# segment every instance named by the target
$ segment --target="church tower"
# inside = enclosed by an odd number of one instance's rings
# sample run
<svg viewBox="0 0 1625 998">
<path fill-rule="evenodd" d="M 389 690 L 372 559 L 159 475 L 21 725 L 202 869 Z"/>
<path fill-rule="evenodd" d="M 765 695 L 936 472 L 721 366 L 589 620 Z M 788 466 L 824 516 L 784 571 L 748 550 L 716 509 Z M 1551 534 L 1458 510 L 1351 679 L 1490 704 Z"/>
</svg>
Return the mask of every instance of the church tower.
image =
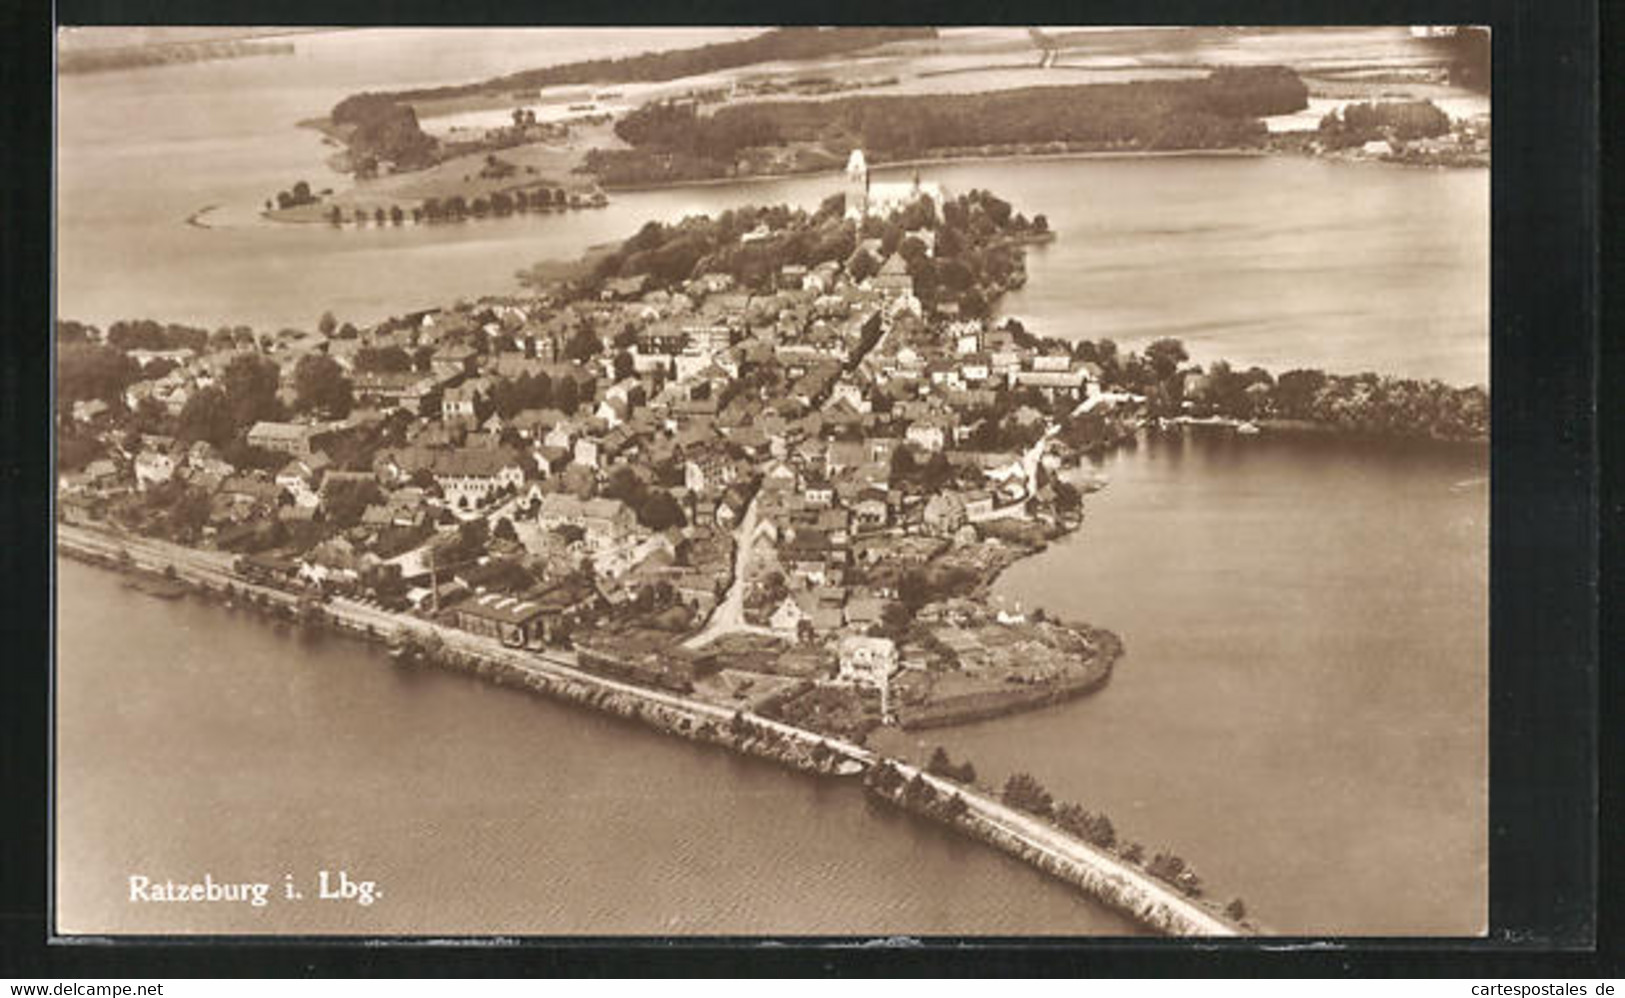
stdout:
<svg viewBox="0 0 1625 998">
<path fill-rule="evenodd" d="M 868 167 L 861 148 L 854 148 L 850 156 L 846 169 L 846 217 L 861 219 L 868 213 L 870 183 Z"/>
</svg>

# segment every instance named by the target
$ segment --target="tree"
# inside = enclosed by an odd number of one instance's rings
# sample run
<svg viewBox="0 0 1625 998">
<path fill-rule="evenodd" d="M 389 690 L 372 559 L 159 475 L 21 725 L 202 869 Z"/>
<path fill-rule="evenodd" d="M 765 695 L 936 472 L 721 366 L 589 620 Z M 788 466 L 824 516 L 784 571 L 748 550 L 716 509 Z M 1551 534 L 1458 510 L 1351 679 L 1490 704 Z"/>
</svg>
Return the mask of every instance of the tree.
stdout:
<svg viewBox="0 0 1625 998">
<path fill-rule="evenodd" d="M 164 433 L 169 426 L 169 413 L 163 404 L 149 395 L 139 400 L 132 415 L 134 428 L 143 433 Z"/>
<path fill-rule="evenodd" d="M 517 542 L 519 538 L 513 524 L 509 518 L 504 517 L 498 519 L 492 530 L 492 536 L 497 539 L 512 542 Z"/>
<path fill-rule="evenodd" d="M 1032 775 L 1023 772 L 1014 774 L 1008 778 L 1002 793 L 1002 798 L 1006 804 L 1041 816 L 1050 816 L 1053 806 L 1053 797 Z"/>
<path fill-rule="evenodd" d="M 295 369 L 296 408 L 301 411 L 322 413 L 332 418 L 343 418 L 348 415 L 353 405 L 352 387 L 341 366 L 332 358 L 324 354 L 308 354 L 300 359 Z"/>
<path fill-rule="evenodd" d="M 565 349 L 566 358 L 579 362 L 587 360 L 597 355 L 602 349 L 602 344 L 589 325 L 581 324 L 576 330 L 567 343 Z"/>
<path fill-rule="evenodd" d="M 1145 355 L 1158 381 L 1167 381 L 1189 357 L 1181 341 L 1173 338 L 1160 338 L 1145 348 Z"/>
<path fill-rule="evenodd" d="M 331 311 L 325 311 L 320 318 L 318 325 L 318 331 L 325 337 L 331 337 L 337 327 L 337 319 Z"/>
<path fill-rule="evenodd" d="M 622 350 L 615 355 L 614 362 L 614 376 L 616 381 L 622 381 L 635 375 L 635 361 L 626 350 Z"/>
<path fill-rule="evenodd" d="M 59 401 L 68 402 L 97 398 L 111 403 L 120 397 L 127 386 L 141 377 L 136 363 L 120 350 L 106 346 L 71 343 L 59 346 L 57 388 Z"/>
<path fill-rule="evenodd" d="M 220 381 L 235 428 L 245 428 L 260 420 L 275 420 L 283 416 L 283 407 L 277 396 L 280 374 L 277 364 L 267 359 L 251 355 L 242 355 L 233 359 L 222 372 Z"/>
<path fill-rule="evenodd" d="M 844 217 L 846 206 L 846 197 L 844 193 L 838 192 L 825 198 L 821 203 L 815 215 L 815 219 L 835 218 L 839 219 Z"/>
<path fill-rule="evenodd" d="M 859 250 L 848 264 L 847 270 L 852 279 L 856 282 L 862 282 L 877 274 L 881 264 L 866 250 Z"/>
<path fill-rule="evenodd" d="M 382 503 L 384 498 L 378 486 L 373 481 L 341 481 L 324 488 L 322 502 L 328 521 L 342 528 L 349 528 L 359 523 L 363 514 L 368 506 Z"/>
<path fill-rule="evenodd" d="M 223 446 L 235 436 L 237 428 L 224 392 L 219 387 L 209 386 L 193 394 L 185 404 L 179 416 L 177 429 L 181 439 L 189 441 L 205 441 L 217 447 Z"/>
<path fill-rule="evenodd" d="M 251 445 L 239 434 L 218 448 L 219 457 L 240 470 L 257 470 L 269 472 L 276 472 L 288 464 L 288 457 L 283 453 Z"/>
<path fill-rule="evenodd" d="M 474 519 L 460 523 L 458 530 L 458 545 L 464 557 L 476 556 L 483 553 L 489 536 L 489 526 L 485 519 Z"/>
<path fill-rule="evenodd" d="M 660 531 L 685 526 L 687 521 L 680 506 L 668 491 L 655 489 L 649 492 L 643 503 L 637 510 L 638 521 L 649 530 Z"/>
<path fill-rule="evenodd" d="M 575 379 L 566 377 L 553 389 L 553 405 L 567 415 L 573 415 L 578 407 L 578 391 Z"/>
<path fill-rule="evenodd" d="M 404 372 L 413 369 L 415 359 L 400 346 L 375 347 L 367 345 L 362 347 L 355 353 L 354 364 L 356 370 L 364 372 L 393 373 Z M 424 347 L 419 350 L 426 350 L 432 355 L 432 348 Z"/>
<path fill-rule="evenodd" d="M 1247 910 L 1244 902 L 1240 897 L 1230 900 L 1225 909 L 1225 914 L 1233 920 L 1239 922 L 1244 920 L 1247 916 Z"/>
<path fill-rule="evenodd" d="M 898 447 L 893 452 L 890 465 L 889 476 L 889 481 L 895 484 L 911 480 L 919 471 L 911 450 L 907 447 Z"/>
<path fill-rule="evenodd" d="M 929 579 L 924 572 L 916 568 L 911 568 L 904 572 L 898 581 L 897 588 L 898 598 L 911 620 L 917 614 L 918 610 L 931 601 L 933 590 Z"/>
<path fill-rule="evenodd" d="M 1278 412 L 1287 418 L 1307 419 L 1312 418 L 1315 401 L 1327 383 L 1327 377 L 1322 371 L 1298 369 L 1286 372 L 1277 379 L 1274 394 Z"/>
<path fill-rule="evenodd" d="M 914 613 L 904 602 L 887 602 L 882 612 L 881 632 L 898 640 L 904 636 L 914 619 Z"/>
</svg>

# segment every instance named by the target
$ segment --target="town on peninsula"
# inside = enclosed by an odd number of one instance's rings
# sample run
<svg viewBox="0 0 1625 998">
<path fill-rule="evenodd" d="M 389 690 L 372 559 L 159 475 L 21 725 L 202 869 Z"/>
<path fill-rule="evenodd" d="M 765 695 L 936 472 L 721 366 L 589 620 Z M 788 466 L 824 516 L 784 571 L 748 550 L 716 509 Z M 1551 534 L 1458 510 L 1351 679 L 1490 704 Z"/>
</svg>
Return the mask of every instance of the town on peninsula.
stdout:
<svg viewBox="0 0 1625 998">
<path fill-rule="evenodd" d="M 971 759 L 906 758 L 876 745 L 877 732 L 940 729 L 1109 693 L 1113 669 L 1132 668 L 1135 635 L 994 595 L 1001 572 L 1087 525 L 1092 456 L 1196 425 L 1242 436 L 1279 433 L 1479 441 L 1488 437 L 1487 390 L 1384 375 L 1194 362 L 1179 338 L 1162 337 L 1137 350 L 1004 316 L 1000 299 L 1026 283 L 1028 248 L 1071 238 L 1034 206 L 933 181 L 930 161 L 957 156 L 1240 149 L 1480 166 L 1488 127 L 1455 121 L 1425 102 L 1349 104 L 1300 134 L 1267 134 L 1259 119 L 1305 111 L 1309 89 L 1284 67 L 1228 69 L 1185 80 L 972 94 L 952 107 L 925 95 L 842 96 L 881 84 L 866 77 L 718 83 L 752 98 L 735 108 L 691 79 L 774 58 L 822 57 L 930 38 L 910 29 L 768 34 L 752 41 L 546 70 L 478 85 L 348 98 L 318 123 L 354 187 L 268 191 L 263 220 L 355 226 L 426 225 L 603 206 L 620 188 L 813 172 L 827 175 L 828 196 L 813 210 L 769 203 L 647 224 L 574 260 L 514 261 L 519 289 L 357 323 L 320 305 L 309 329 L 204 328 L 155 318 L 57 323 L 57 550 L 126 573 L 129 585 L 160 598 L 203 598 L 302 628 L 339 630 L 386 645 L 401 669 L 459 669 L 831 779 L 858 779 L 871 795 L 1015 855 L 1160 932 L 1214 936 L 1264 931 L 1241 898 L 1213 895 L 1180 855 L 1131 841 L 1087 801 L 1062 801 L 1026 772 L 986 786 Z M 511 119 L 460 137 L 429 137 L 417 117 L 431 105 Z M 589 83 L 566 114 L 532 94 Z M 873 177 L 878 162 L 913 164 Z"/>
</svg>

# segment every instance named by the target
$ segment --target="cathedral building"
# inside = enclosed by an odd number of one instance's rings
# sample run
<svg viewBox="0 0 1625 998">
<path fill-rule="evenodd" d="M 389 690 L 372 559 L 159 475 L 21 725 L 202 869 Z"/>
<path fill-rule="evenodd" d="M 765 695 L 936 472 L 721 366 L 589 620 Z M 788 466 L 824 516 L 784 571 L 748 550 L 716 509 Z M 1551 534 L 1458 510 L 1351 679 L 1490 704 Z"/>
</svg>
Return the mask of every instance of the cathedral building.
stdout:
<svg viewBox="0 0 1625 998">
<path fill-rule="evenodd" d="M 940 185 L 932 183 L 922 184 L 917 171 L 911 183 L 876 183 L 871 181 L 866 159 L 861 149 L 853 149 L 847 165 L 845 190 L 847 218 L 858 220 L 871 215 L 884 217 L 923 198 L 931 200 L 940 211 L 944 196 Z"/>
</svg>

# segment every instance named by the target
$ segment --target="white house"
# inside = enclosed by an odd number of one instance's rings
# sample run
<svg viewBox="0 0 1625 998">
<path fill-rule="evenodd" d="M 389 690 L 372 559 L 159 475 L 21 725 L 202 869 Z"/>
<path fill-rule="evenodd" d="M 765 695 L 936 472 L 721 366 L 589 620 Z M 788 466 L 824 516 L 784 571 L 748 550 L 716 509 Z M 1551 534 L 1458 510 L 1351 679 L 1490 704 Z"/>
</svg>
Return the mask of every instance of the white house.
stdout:
<svg viewBox="0 0 1625 998">
<path fill-rule="evenodd" d="M 774 632 L 792 639 L 797 637 L 801 621 L 811 619 L 794 598 L 787 596 L 770 616 L 769 625 Z"/>
<path fill-rule="evenodd" d="M 159 451 L 145 451 L 137 455 L 133 463 L 135 476 L 138 488 L 144 490 L 153 485 L 168 481 L 173 476 L 175 469 L 175 461 L 169 454 Z"/>
<path fill-rule="evenodd" d="M 848 635 L 841 640 L 839 647 L 839 663 L 836 682 L 881 688 L 898 667 L 898 657 L 895 643 L 889 638 Z"/>
<path fill-rule="evenodd" d="M 945 436 L 943 428 L 940 424 L 932 421 L 917 421 L 909 426 L 905 434 L 905 439 L 912 445 L 931 451 L 941 451 L 945 445 Z"/>
<path fill-rule="evenodd" d="M 449 505 L 469 509 L 484 503 L 499 489 L 510 487 L 517 491 L 524 483 L 524 470 L 516 455 L 507 448 L 463 448 L 438 454 L 435 458 L 432 473 Z"/>
</svg>

